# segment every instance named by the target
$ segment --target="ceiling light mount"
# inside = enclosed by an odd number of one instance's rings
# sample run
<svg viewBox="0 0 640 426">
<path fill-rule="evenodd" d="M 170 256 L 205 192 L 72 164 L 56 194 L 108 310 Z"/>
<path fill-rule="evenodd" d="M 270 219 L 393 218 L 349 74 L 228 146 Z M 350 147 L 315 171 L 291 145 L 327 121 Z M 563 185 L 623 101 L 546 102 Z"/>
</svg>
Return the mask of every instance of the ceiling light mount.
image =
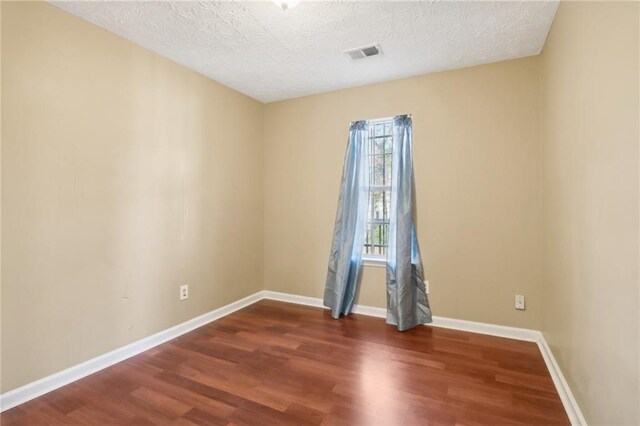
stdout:
<svg viewBox="0 0 640 426">
<path fill-rule="evenodd" d="M 302 0 L 272 0 L 272 2 L 282 9 L 284 11 L 285 11 L 294 7 Z"/>
</svg>

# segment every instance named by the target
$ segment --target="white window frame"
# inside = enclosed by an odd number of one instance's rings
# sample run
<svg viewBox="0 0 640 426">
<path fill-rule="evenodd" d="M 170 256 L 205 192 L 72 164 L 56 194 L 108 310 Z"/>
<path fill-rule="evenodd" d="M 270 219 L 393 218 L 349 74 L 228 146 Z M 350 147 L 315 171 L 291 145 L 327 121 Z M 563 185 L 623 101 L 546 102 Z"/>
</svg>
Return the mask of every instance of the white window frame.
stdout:
<svg viewBox="0 0 640 426">
<path fill-rule="evenodd" d="M 369 266 L 386 267 L 386 255 L 367 254 L 363 253 L 363 264 Z M 367 125 L 370 126 L 382 123 L 391 123 L 391 138 L 393 138 L 393 117 L 387 117 L 373 120 L 367 120 Z M 375 191 L 391 191 L 391 182 L 388 183 L 390 184 L 381 186 L 379 185 L 371 185 L 369 191 L 370 194 Z M 368 143 L 371 143 L 372 136 L 371 133 L 368 137 Z M 370 218 L 366 217 L 368 227 L 370 223 Z M 367 213 L 370 211 L 367 208 Z M 371 147 L 373 149 L 373 143 Z M 391 153 L 393 159 L 393 152 L 392 154 Z M 364 252 L 364 245 L 363 250 Z"/>
</svg>

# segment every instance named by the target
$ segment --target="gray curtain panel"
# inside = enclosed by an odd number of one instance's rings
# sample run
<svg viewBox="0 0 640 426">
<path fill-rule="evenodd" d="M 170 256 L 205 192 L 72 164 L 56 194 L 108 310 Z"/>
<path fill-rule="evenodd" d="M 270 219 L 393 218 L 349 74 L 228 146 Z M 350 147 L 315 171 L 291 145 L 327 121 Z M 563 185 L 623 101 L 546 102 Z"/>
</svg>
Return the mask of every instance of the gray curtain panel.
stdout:
<svg viewBox="0 0 640 426">
<path fill-rule="evenodd" d="M 342 315 L 348 315 L 352 311 L 357 289 L 361 275 L 366 213 L 368 206 L 369 182 L 368 162 L 369 146 L 367 135 L 367 125 L 365 121 L 358 121 L 351 124 L 341 183 L 336 219 L 329 262 L 324 297 L 324 306 L 331 308 L 332 318 L 338 318 Z"/>
<path fill-rule="evenodd" d="M 415 185 L 414 180 L 412 153 L 412 119 L 407 116 L 398 116 L 394 118 L 391 206 L 386 272 L 387 278 L 387 323 L 396 325 L 398 330 L 405 331 L 417 325 L 432 322 L 432 317 L 427 296 L 421 257 L 416 235 Z"/>
</svg>

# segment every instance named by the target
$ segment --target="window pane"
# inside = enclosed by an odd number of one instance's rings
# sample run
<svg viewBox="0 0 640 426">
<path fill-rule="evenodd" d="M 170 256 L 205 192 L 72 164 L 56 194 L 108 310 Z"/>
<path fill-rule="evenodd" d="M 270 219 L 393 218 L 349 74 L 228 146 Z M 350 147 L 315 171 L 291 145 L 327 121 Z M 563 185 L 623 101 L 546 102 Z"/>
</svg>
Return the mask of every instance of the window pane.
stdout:
<svg viewBox="0 0 640 426">
<path fill-rule="evenodd" d="M 389 217 L 390 205 L 390 191 L 386 190 L 387 191 L 372 191 L 372 202 L 371 204 L 373 212 L 373 216 L 372 218 L 374 222 L 379 221 L 387 221 Z"/>
<path fill-rule="evenodd" d="M 391 154 L 392 152 L 392 137 L 388 137 L 384 139 L 384 153 L 387 154 Z"/>
<path fill-rule="evenodd" d="M 376 155 L 374 162 L 374 185 L 379 186 L 384 185 L 385 167 L 385 155 Z"/>
<path fill-rule="evenodd" d="M 388 244 L 388 224 L 375 224 L 374 227 L 373 250 L 374 254 L 382 255 L 386 254 L 386 248 Z"/>
<path fill-rule="evenodd" d="M 372 254 L 371 247 L 372 249 L 372 240 L 371 227 L 367 225 L 365 236 L 365 248 L 364 253 L 367 254 Z"/>
<path fill-rule="evenodd" d="M 388 185 L 387 186 L 391 184 L 391 179 L 392 173 L 391 175 L 392 167 L 392 155 L 388 154 L 390 155 L 385 155 L 385 159 L 384 178 L 383 176 L 384 181 L 384 185 Z"/>
</svg>

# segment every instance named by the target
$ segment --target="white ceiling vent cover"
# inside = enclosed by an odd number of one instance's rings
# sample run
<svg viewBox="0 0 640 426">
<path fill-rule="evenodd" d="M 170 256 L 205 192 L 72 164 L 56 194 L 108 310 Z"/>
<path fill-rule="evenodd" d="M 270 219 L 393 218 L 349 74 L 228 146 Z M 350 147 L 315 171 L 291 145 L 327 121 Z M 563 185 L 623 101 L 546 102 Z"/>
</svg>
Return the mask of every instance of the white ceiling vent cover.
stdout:
<svg viewBox="0 0 640 426">
<path fill-rule="evenodd" d="M 351 60 L 355 60 L 378 55 L 382 53 L 379 44 L 362 47 L 346 50 L 343 53 L 348 56 Z"/>
</svg>

